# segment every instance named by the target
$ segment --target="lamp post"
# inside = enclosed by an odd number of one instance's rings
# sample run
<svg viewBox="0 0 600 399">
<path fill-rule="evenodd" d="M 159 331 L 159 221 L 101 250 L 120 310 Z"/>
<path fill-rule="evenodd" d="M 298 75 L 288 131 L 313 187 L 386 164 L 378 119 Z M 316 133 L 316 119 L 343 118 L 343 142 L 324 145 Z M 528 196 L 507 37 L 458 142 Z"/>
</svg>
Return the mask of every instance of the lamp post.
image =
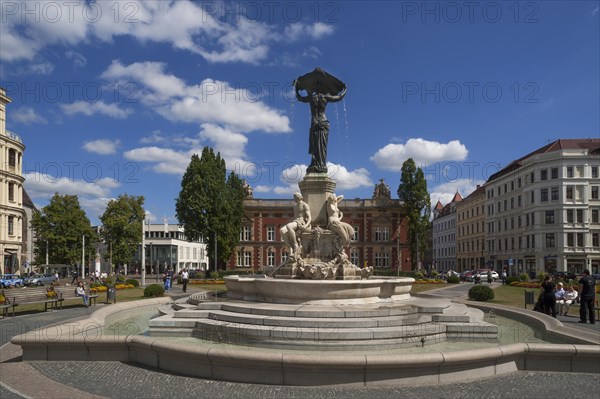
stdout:
<svg viewBox="0 0 600 399">
<path fill-rule="evenodd" d="M 81 276 L 83 280 L 85 277 L 85 235 L 82 235 L 82 255 L 81 272 Z"/>
<path fill-rule="evenodd" d="M 144 220 L 143 218 L 141 222 L 142 224 L 142 234 L 141 255 L 141 285 L 144 286 L 146 285 L 146 270 L 145 257 L 146 259 L 145 252 L 145 225 Z"/>
<path fill-rule="evenodd" d="M 44 240 L 46 241 L 46 247 L 45 262 L 47 266 L 49 263 L 49 246 L 48 239 Z"/>
</svg>

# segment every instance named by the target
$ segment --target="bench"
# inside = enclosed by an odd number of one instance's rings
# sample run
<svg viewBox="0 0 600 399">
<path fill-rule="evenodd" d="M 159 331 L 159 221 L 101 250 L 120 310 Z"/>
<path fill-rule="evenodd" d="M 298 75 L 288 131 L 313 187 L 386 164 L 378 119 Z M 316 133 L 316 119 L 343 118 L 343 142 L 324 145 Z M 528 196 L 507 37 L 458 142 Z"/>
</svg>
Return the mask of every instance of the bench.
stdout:
<svg viewBox="0 0 600 399">
<path fill-rule="evenodd" d="M 69 287 L 64 286 L 55 287 L 55 290 L 58 294 L 61 299 L 61 310 L 62 308 L 62 301 L 69 299 L 73 299 L 77 298 L 81 300 L 83 304 L 83 299 L 76 295 L 76 287 L 73 286 Z M 96 301 L 99 295 L 89 293 L 89 291 L 86 287 L 86 293 L 88 293 L 89 305 L 96 305 Z"/>
<path fill-rule="evenodd" d="M 63 301 L 59 293 L 56 298 L 48 298 L 46 289 L 42 287 L 36 288 L 15 288 L 7 291 L 3 289 L 2 293 L 6 299 L 6 303 L 2 305 L 3 317 L 7 315 L 9 309 L 12 308 L 12 315 L 14 318 L 15 307 L 22 305 L 43 303 L 45 307 L 45 311 L 47 311 L 49 306 L 56 309 L 57 305 Z"/>
</svg>

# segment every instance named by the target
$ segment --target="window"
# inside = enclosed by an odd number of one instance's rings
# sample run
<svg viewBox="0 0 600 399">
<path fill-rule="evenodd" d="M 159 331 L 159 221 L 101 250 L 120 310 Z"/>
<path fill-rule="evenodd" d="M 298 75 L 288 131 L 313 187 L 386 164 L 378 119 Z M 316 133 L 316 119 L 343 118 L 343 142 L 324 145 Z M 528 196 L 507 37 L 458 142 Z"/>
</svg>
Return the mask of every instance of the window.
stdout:
<svg viewBox="0 0 600 399">
<path fill-rule="evenodd" d="M 250 267 L 250 263 L 251 255 L 249 251 L 239 251 L 237 255 L 237 265 L 240 267 Z"/>
<path fill-rule="evenodd" d="M 251 239 L 251 227 L 249 226 L 243 226 L 241 227 L 240 236 L 240 241 L 250 241 Z"/>
<path fill-rule="evenodd" d="M 591 169 L 591 177 L 593 178 L 597 178 L 599 177 L 599 173 L 598 172 L 599 168 L 596 166 L 592 166 Z"/>
<path fill-rule="evenodd" d="M 596 248 L 600 247 L 600 233 L 592 233 L 592 246 Z"/>
<path fill-rule="evenodd" d="M 507 205 L 507 201 L 506 198 L 503 202 L 504 206 L 504 211 L 507 211 L 508 209 Z"/>
<path fill-rule="evenodd" d="M 555 246 L 555 234 L 553 233 L 547 233 L 546 236 L 546 248 L 554 248 Z"/>
<path fill-rule="evenodd" d="M 359 241 L 359 226 L 353 226 L 354 230 L 354 235 L 353 233 L 352 241 Z"/>
<path fill-rule="evenodd" d="M 381 267 L 379 268 L 389 267 L 389 254 L 385 253 L 375 253 L 375 267 Z"/>
<path fill-rule="evenodd" d="M 577 233 L 577 247 L 583 247 L 585 246 L 584 241 L 584 233 Z"/>
<path fill-rule="evenodd" d="M 551 190 L 551 200 L 553 201 L 557 201 L 559 198 L 559 188 L 557 187 L 552 187 Z"/>
<path fill-rule="evenodd" d="M 541 190 L 541 194 L 540 201 L 543 202 L 547 202 L 548 200 L 548 189 L 546 188 L 542 189 Z"/>
<path fill-rule="evenodd" d="M 196 260 L 198 259 L 197 254 L 197 248 L 193 248 L 193 259 Z"/>
<path fill-rule="evenodd" d="M 286 251 L 288 250 L 283 250 L 282 253 L 282 263 L 284 263 L 288 260 L 289 256 L 288 252 Z"/>
<path fill-rule="evenodd" d="M 375 241 L 378 242 L 384 242 L 389 241 L 389 229 L 386 227 L 379 227 L 379 226 L 375 228 Z"/>
<path fill-rule="evenodd" d="M 599 223 L 599 210 L 597 209 L 592 209 L 591 212 L 591 219 L 592 223 Z"/>
<path fill-rule="evenodd" d="M 543 180 L 547 180 L 548 178 L 548 173 L 547 169 L 544 169 L 540 171 L 540 179 Z"/>
<path fill-rule="evenodd" d="M 13 149 L 9 149 L 9 161 L 8 159 L 9 167 L 10 167 L 14 168 L 16 165 L 16 151 Z"/>
<path fill-rule="evenodd" d="M 567 210 L 567 223 L 573 223 L 574 221 L 574 211 L 572 209 L 568 209 L 570 210 Z"/>
<path fill-rule="evenodd" d="M 8 216 L 8 235 L 13 235 L 14 233 L 14 216 Z"/>
<path fill-rule="evenodd" d="M 512 197 L 510 201 L 510 209 L 514 209 L 514 197 Z"/>
<path fill-rule="evenodd" d="M 359 259 L 358 252 L 356 251 L 352 251 L 351 254 L 350 259 L 352 264 L 353 264 L 360 267 L 359 263 Z"/>
<path fill-rule="evenodd" d="M 572 178 L 573 176 L 573 168 L 574 167 L 570 166 L 568 167 L 567 168 L 567 178 Z"/>
<path fill-rule="evenodd" d="M 576 222 L 579 223 L 583 223 L 583 209 L 577 209 L 576 212 Z"/>
<path fill-rule="evenodd" d="M 598 200 L 599 198 L 599 186 L 591 186 L 591 199 Z"/>
<path fill-rule="evenodd" d="M 531 172 L 530 175 L 530 183 L 534 183 L 535 179 L 534 181 L 534 172 Z"/>
<path fill-rule="evenodd" d="M 532 203 L 532 205 L 535 201 L 534 191 L 532 189 L 531 194 L 530 203 Z"/>
<path fill-rule="evenodd" d="M 274 241 L 275 239 L 275 226 L 270 225 L 268 226 L 267 227 L 267 241 Z"/>
<path fill-rule="evenodd" d="M 574 199 L 573 198 L 573 186 L 567 186 L 566 189 L 566 198 L 570 200 Z"/>
<path fill-rule="evenodd" d="M 269 251 L 267 254 L 267 266 L 272 267 L 276 266 L 275 265 L 275 253 L 273 250 L 269 250 Z"/>
<path fill-rule="evenodd" d="M 522 219 L 521 215 L 519 215 L 517 221 L 518 219 L 518 222 L 517 227 L 520 228 L 522 227 Z"/>
<path fill-rule="evenodd" d="M 517 183 L 518 188 L 522 188 L 521 187 L 522 182 L 521 184 L 521 178 L 518 178 Z"/>
<path fill-rule="evenodd" d="M 569 247 L 573 247 L 574 245 L 574 233 L 567 233 L 567 246 Z"/>
<path fill-rule="evenodd" d="M 551 171 L 551 178 L 553 179 L 557 179 L 558 177 L 558 168 L 552 168 Z"/>
<path fill-rule="evenodd" d="M 545 223 L 548 224 L 554 224 L 555 221 L 554 212 L 553 210 L 549 210 L 545 211 Z"/>
<path fill-rule="evenodd" d="M 14 201 L 14 183 L 8 183 L 8 200 L 10 201 Z"/>
<path fill-rule="evenodd" d="M 517 200 L 517 206 L 520 208 L 522 205 L 522 199 L 521 195 L 518 195 Z"/>
</svg>

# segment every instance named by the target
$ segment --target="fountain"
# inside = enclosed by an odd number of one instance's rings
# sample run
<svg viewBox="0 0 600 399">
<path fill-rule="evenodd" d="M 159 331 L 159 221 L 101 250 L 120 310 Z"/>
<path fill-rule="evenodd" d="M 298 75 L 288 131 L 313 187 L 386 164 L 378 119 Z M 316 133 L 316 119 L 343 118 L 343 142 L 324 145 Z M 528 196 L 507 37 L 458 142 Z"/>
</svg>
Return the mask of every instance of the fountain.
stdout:
<svg viewBox="0 0 600 399">
<path fill-rule="evenodd" d="M 425 385 L 487 377 L 519 370 L 542 370 L 600 372 L 600 345 L 590 345 L 598 337 L 565 335 L 561 324 L 542 315 L 492 306 L 496 312 L 519 317 L 529 323 L 539 325 L 546 334 L 569 344 L 560 345 L 520 343 L 498 346 L 498 326 L 484 321 L 484 312 L 456 301 L 440 298 L 410 297 L 413 278 L 374 278 L 372 267 L 361 268 L 351 263 L 346 253 L 353 231 L 338 208 L 341 196 L 335 194 L 335 183 L 327 175 L 326 163 L 329 126 L 325 113 L 326 104 L 344 99 L 347 85 L 319 68 L 294 81 L 298 101 L 311 104 L 310 150 L 311 162 L 295 196 L 294 219 L 281 228 L 281 235 L 292 255 L 265 278 L 231 276 L 226 278 L 227 300 L 221 301 L 202 293 L 190 296 L 185 302 L 168 303 L 168 298 L 112 305 L 95 312 L 90 319 L 51 327 L 15 337 L 11 342 L 23 346 L 23 360 L 111 360 L 128 361 L 187 375 L 230 381 L 286 385 L 363 385 L 396 384 Z M 147 335 L 101 334 L 111 318 L 133 310 L 138 314 L 145 308 L 160 314 L 150 320 Z M 469 349 L 414 352 L 437 344 L 462 342 L 475 347 Z M 494 346 L 480 348 L 477 344 L 490 341 Z"/>
</svg>

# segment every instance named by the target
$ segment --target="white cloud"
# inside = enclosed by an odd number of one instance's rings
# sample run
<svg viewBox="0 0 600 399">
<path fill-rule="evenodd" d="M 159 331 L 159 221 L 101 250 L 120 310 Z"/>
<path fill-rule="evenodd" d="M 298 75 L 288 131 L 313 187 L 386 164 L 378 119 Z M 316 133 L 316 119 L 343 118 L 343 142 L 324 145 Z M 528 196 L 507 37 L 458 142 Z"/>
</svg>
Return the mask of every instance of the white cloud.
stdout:
<svg viewBox="0 0 600 399">
<path fill-rule="evenodd" d="M 34 63 L 30 64 L 27 68 L 27 72 L 32 74 L 39 75 L 47 75 L 51 74 L 54 70 L 55 66 L 51 63 L 46 61 L 44 62 L 38 63 Z"/>
<path fill-rule="evenodd" d="M 600 6 L 596 6 L 593 10 L 592 13 L 592 17 L 598 14 L 600 10 Z"/>
<path fill-rule="evenodd" d="M 140 101 L 146 105 L 154 109 L 167 119 L 174 121 L 209 123 L 227 126 L 229 129 L 242 133 L 260 130 L 269 133 L 286 133 L 291 131 L 289 124 L 289 118 L 279 111 L 269 107 L 246 89 L 232 87 L 228 82 L 209 79 L 203 80 L 200 84 L 188 86 L 184 81 L 173 75 L 164 72 L 165 64 L 157 62 L 139 62 L 125 66 L 116 60 L 100 75 L 105 79 L 112 79 L 116 81 L 135 81 L 140 83 L 139 92 Z"/>
<path fill-rule="evenodd" d="M 438 200 L 444 205 L 449 203 L 457 192 L 464 198 L 471 194 L 477 187 L 477 185 L 484 185 L 484 180 L 461 179 L 457 179 L 446 183 L 444 183 L 430 189 L 431 206 L 434 208 Z"/>
<path fill-rule="evenodd" d="M 258 185 L 255 187 L 253 187 L 253 192 L 258 193 L 269 193 L 273 190 L 272 189 L 270 186 L 262 185 Z"/>
<path fill-rule="evenodd" d="M 157 173 L 174 174 L 182 175 L 185 171 L 190 161 L 191 155 L 193 153 L 201 154 L 201 149 L 194 149 L 189 152 L 179 152 L 171 149 L 152 146 L 150 147 L 143 147 L 137 148 L 127 151 L 123 154 L 125 158 L 133 161 L 153 163 L 152 169 Z"/>
<path fill-rule="evenodd" d="M 83 67 L 87 65 L 87 58 L 81 54 L 77 52 L 69 50 L 70 51 L 65 52 L 65 56 L 68 58 L 73 60 L 75 66 L 78 67 Z"/>
<path fill-rule="evenodd" d="M 298 22 L 289 25 L 285 27 L 283 34 L 286 39 L 290 41 L 296 41 L 301 39 L 307 36 L 313 39 L 319 39 L 325 36 L 331 35 L 334 31 L 334 26 L 326 24 L 322 22 L 317 22 L 311 25 L 308 25 Z"/>
<path fill-rule="evenodd" d="M 102 155 L 108 155 L 115 154 L 117 150 L 121 143 L 119 139 L 114 140 L 102 139 L 86 142 L 85 143 L 82 148 L 87 151 L 92 153 L 96 153 Z"/>
<path fill-rule="evenodd" d="M 379 168 L 396 172 L 401 171 L 402 165 L 406 159 L 412 158 L 417 165 L 425 165 L 437 162 L 446 161 L 461 161 L 467 158 L 468 152 L 465 146 L 457 140 L 453 140 L 445 144 L 420 138 L 411 138 L 404 144 L 389 144 L 377 151 L 370 159 L 375 162 Z"/>
<path fill-rule="evenodd" d="M 213 146 L 221 155 L 230 169 L 233 169 L 233 165 L 243 161 L 246 156 L 245 152 L 245 148 L 248 141 L 247 137 L 239 133 L 212 124 L 206 123 L 201 125 L 202 130 L 200 133 L 200 137 L 213 143 Z"/>
<path fill-rule="evenodd" d="M 34 108 L 28 107 L 22 107 L 15 110 L 10 117 L 10 119 L 23 124 L 28 125 L 35 123 L 47 124 L 47 120 L 43 117 L 35 112 Z"/>
<path fill-rule="evenodd" d="M 189 1 L 151 1 L 129 0 L 127 4 L 102 1 L 85 3 L 79 2 L 66 3 L 43 0 L 37 0 L 35 7 L 43 17 L 32 15 L 25 17 L 21 9 L 26 3 L 12 2 L 3 8 L 3 22 L 0 26 L 0 59 L 4 61 L 31 60 L 45 47 L 53 45 L 75 46 L 79 43 L 95 39 L 111 43 L 115 37 L 130 36 L 143 43 L 149 42 L 169 44 L 174 48 L 198 54 L 210 62 L 241 62 L 256 64 L 268 58 L 271 44 L 285 40 L 297 40 L 304 37 L 315 40 L 333 33 L 333 27 L 321 22 L 305 25 L 297 23 L 283 31 L 275 25 L 249 19 L 242 16 L 231 18 L 220 18 L 201 4 Z M 77 66 L 86 62 L 81 58 L 73 58 Z M 216 2 L 217 7 L 222 7 Z"/>
<path fill-rule="evenodd" d="M 143 137 L 138 141 L 142 144 L 154 144 L 163 142 L 168 139 L 167 138 L 163 136 L 160 130 L 156 130 L 152 132 L 150 136 Z"/>
<path fill-rule="evenodd" d="M 362 168 L 350 171 L 342 165 L 332 163 L 328 161 L 328 176 L 336 182 L 336 190 L 342 191 L 356 189 L 362 187 L 371 187 L 373 184 L 369 177 L 369 173 L 366 169 Z M 280 195 L 289 195 L 299 191 L 298 182 L 302 180 L 306 174 L 307 165 L 301 164 L 297 164 L 282 171 L 280 178 L 287 185 L 283 186 L 277 186 L 273 188 L 273 192 Z"/>
<path fill-rule="evenodd" d="M 64 195 L 73 195 L 95 197 L 104 197 L 108 195 L 110 191 L 109 187 L 104 187 L 96 183 L 64 177 L 57 178 L 49 175 L 35 172 L 25 174 L 25 188 L 32 198 L 49 198 L 56 193 Z"/>
<path fill-rule="evenodd" d="M 67 115 L 74 115 L 80 113 L 89 116 L 97 114 L 105 115 L 117 119 L 123 119 L 134 112 L 130 109 L 120 109 L 116 103 L 108 104 L 102 101 L 94 102 L 78 101 L 70 104 L 61 104 L 62 111 Z"/>
<path fill-rule="evenodd" d="M 108 202 L 112 200 L 113 198 L 104 197 L 98 198 L 79 197 L 79 201 L 81 206 L 90 220 L 93 225 L 105 211 Z"/>
</svg>

